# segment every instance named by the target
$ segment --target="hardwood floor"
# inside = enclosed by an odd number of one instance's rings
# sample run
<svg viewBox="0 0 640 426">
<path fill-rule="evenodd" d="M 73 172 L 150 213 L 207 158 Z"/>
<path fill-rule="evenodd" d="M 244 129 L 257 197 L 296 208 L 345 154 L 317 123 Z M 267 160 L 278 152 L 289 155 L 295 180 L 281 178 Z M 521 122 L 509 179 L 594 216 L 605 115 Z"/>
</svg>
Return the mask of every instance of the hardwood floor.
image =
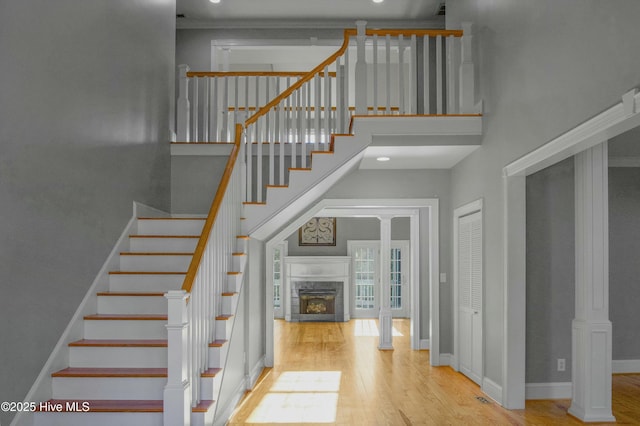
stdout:
<svg viewBox="0 0 640 426">
<path fill-rule="evenodd" d="M 377 320 L 353 320 L 347 323 L 289 323 L 282 321 L 275 321 L 275 367 L 265 370 L 253 391 L 249 392 L 230 420 L 229 425 L 254 424 L 278 424 L 401 425 L 555 425 L 581 425 L 580 421 L 566 414 L 570 400 L 528 401 L 525 410 L 510 411 L 500 407 L 481 392 L 477 385 L 449 367 L 429 367 L 429 351 L 411 351 L 408 320 L 394 320 L 394 329 L 403 336 L 394 336 L 394 351 L 378 351 Z M 616 375 L 614 379 L 614 394 L 613 409 L 619 424 L 640 424 L 640 375 Z"/>
</svg>

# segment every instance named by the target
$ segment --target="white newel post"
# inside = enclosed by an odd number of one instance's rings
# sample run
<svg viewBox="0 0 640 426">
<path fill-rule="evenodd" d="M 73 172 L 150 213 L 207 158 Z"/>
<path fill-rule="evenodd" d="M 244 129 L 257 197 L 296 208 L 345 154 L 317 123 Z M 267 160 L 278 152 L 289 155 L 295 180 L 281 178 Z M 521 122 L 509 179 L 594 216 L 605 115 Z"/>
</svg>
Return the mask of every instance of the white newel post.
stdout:
<svg viewBox="0 0 640 426">
<path fill-rule="evenodd" d="M 380 276 L 380 295 L 381 299 L 379 317 L 379 325 L 380 329 L 378 350 L 389 350 L 393 349 L 392 336 L 392 315 L 390 303 L 390 273 L 391 230 L 391 220 L 392 216 L 380 216 Z"/>
<path fill-rule="evenodd" d="M 575 242 L 576 240 L 575 318 L 572 323 L 572 364 L 573 394 L 569 413 L 586 422 L 615 422 L 612 412 L 612 325 L 609 319 L 609 277 L 608 216 L 608 174 L 607 141 L 575 155 Z"/>
<path fill-rule="evenodd" d="M 357 59 L 355 69 L 355 88 L 356 114 L 361 115 L 365 115 L 368 113 L 367 108 L 367 66 L 365 53 L 366 27 L 367 21 L 361 20 L 356 21 L 357 33 Z"/>
<path fill-rule="evenodd" d="M 168 321 L 167 325 L 168 343 L 168 377 L 164 392 L 164 425 L 186 426 L 190 425 L 191 411 L 191 389 L 188 376 L 188 338 L 189 326 L 187 316 L 187 299 L 190 295 L 183 290 L 168 291 L 165 296 L 168 300 Z"/>
<path fill-rule="evenodd" d="M 189 142 L 190 132 L 189 133 L 190 115 L 190 103 L 188 97 L 188 80 L 187 73 L 190 69 L 188 65 L 184 64 L 178 66 L 179 72 L 179 95 L 177 103 L 177 137 L 179 142 Z"/>
<path fill-rule="evenodd" d="M 459 106 L 461 114 L 476 113 L 475 99 L 475 82 L 473 56 L 472 47 L 473 49 L 473 25 L 469 22 L 462 23 L 463 35 L 461 38 L 461 62 L 459 71 L 459 82 L 460 86 L 459 95 Z"/>
</svg>

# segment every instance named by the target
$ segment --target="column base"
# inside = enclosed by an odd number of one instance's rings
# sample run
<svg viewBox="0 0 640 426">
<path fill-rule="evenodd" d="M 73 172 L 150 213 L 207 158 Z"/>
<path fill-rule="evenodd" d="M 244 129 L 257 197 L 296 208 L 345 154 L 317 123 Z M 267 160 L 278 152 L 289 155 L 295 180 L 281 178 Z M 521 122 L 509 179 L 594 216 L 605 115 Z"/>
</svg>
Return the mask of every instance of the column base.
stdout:
<svg viewBox="0 0 640 426">
<path fill-rule="evenodd" d="M 584 422 L 614 422 L 615 418 L 612 413 L 612 326 L 609 320 L 581 320 L 575 319 L 572 323 L 573 346 L 572 351 L 573 359 L 572 366 L 573 388 L 572 402 L 568 413 Z"/>
<path fill-rule="evenodd" d="M 166 425 L 190 425 L 191 421 L 191 390 L 189 381 L 185 381 L 180 384 L 170 385 L 166 385 L 164 391 L 164 399 L 163 410 L 164 414 L 163 418 Z"/>
<path fill-rule="evenodd" d="M 379 315 L 379 327 L 380 329 L 378 350 L 393 350 L 392 337 L 392 313 L 390 308 L 381 308 Z"/>
</svg>

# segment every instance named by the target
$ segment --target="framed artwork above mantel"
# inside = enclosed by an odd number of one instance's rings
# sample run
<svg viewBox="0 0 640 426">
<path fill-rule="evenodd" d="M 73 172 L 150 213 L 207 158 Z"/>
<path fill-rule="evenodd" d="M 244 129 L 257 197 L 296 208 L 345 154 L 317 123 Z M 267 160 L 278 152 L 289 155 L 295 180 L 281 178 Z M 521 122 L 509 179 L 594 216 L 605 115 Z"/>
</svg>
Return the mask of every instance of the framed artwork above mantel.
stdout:
<svg viewBox="0 0 640 426">
<path fill-rule="evenodd" d="M 301 227 L 299 229 L 299 246 L 336 246 L 336 217 L 314 217 Z"/>
</svg>

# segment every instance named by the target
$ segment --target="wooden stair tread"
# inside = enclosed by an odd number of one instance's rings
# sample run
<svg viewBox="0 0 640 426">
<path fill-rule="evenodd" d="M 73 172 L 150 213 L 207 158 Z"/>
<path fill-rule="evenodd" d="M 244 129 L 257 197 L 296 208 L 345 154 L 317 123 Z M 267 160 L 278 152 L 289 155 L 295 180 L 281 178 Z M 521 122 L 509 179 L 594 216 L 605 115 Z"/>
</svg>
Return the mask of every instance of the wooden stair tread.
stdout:
<svg viewBox="0 0 640 426">
<path fill-rule="evenodd" d="M 136 219 L 141 220 L 200 220 L 205 221 L 207 217 L 139 217 Z"/>
<path fill-rule="evenodd" d="M 220 368 L 210 368 L 201 373 L 201 377 L 214 377 L 222 371 L 222 369 Z"/>
<path fill-rule="evenodd" d="M 69 343 L 69 346 L 78 347 L 168 347 L 167 339 L 82 339 L 77 341 Z"/>
<path fill-rule="evenodd" d="M 221 320 L 226 321 L 231 319 L 232 317 L 233 319 L 233 315 L 218 315 L 217 317 L 216 315 L 216 320 Z"/>
<path fill-rule="evenodd" d="M 225 340 L 214 340 L 213 342 L 209 343 L 209 347 L 220 347 L 224 345 L 229 341 Z"/>
<path fill-rule="evenodd" d="M 69 367 L 52 374 L 52 377 L 65 377 L 69 378 L 80 377 L 150 377 L 158 378 L 167 377 L 167 368 L 83 368 Z"/>
<path fill-rule="evenodd" d="M 134 320 L 165 321 L 168 319 L 168 315 L 148 314 L 94 314 L 92 315 L 88 315 L 83 318 L 86 320 Z"/>
<path fill-rule="evenodd" d="M 157 413 L 163 412 L 163 400 L 82 400 L 60 399 L 52 399 L 47 402 L 53 405 L 60 405 L 62 408 L 62 412 L 67 412 L 67 403 L 72 404 L 76 402 L 81 409 L 86 401 L 88 405 L 89 412 L 159 412 Z M 68 412 L 77 412 L 77 410 L 72 409 Z"/>
<path fill-rule="evenodd" d="M 243 273 L 241 272 L 229 271 L 231 272 L 227 272 L 227 275 L 240 275 Z"/>
<path fill-rule="evenodd" d="M 227 297 L 234 296 L 238 294 L 237 292 L 223 292 L 222 295 L 223 296 Z"/>
<path fill-rule="evenodd" d="M 288 185 L 266 185 L 267 188 L 287 188 L 290 186 Z"/>
<path fill-rule="evenodd" d="M 241 204 L 246 205 L 266 205 L 266 202 L 253 202 L 245 201 Z"/>
<path fill-rule="evenodd" d="M 314 154 L 334 154 L 334 152 L 332 151 L 311 151 L 312 156 Z"/>
<path fill-rule="evenodd" d="M 164 297 L 165 293 L 161 292 L 98 292 L 97 295 L 100 296 L 115 296 L 136 297 Z"/>
<path fill-rule="evenodd" d="M 232 253 L 232 256 L 246 256 L 246 253 L 242 252 L 236 252 Z"/>
<path fill-rule="evenodd" d="M 287 170 L 292 171 L 310 171 L 313 169 L 309 168 L 290 168 Z"/>
<path fill-rule="evenodd" d="M 248 239 L 246 240 L 250 239 L 250 237 L 246 235 L 239 235 L 235 237 L 238 239 Z"/>
<path fill-rule="evenodd" d="M 192 407 L 192 412 L 199 412 L 206 413 L 211 407 L 215 402 L 214 400 L 202 400 L 194 407 Z"/>
</svg>

